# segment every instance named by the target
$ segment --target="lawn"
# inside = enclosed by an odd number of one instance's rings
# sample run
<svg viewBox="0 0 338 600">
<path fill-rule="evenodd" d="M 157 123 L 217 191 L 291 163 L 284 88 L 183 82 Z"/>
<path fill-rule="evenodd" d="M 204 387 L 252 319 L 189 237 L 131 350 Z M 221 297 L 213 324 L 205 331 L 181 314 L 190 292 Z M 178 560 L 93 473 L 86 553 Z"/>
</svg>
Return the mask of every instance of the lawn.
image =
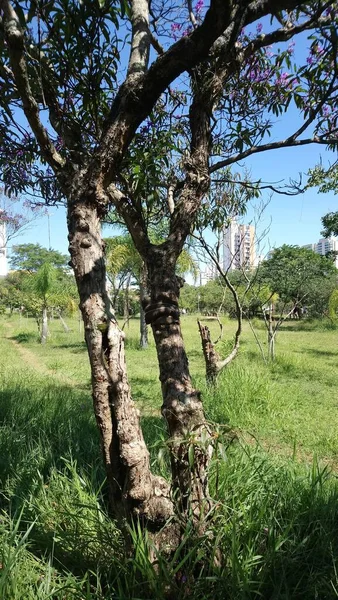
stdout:
<svg viewBox="0 0 338 600">
<path fill-rule="evenodd" d="M 195 542 L 189 531 L 180 551 L 185 558 L 178 570 L 178 555 L 168 564 L 160 560 L 156 570 L 146 559 L 143 542 L 137 530 L 133 532 L 137 548 L 133 557 L 125 556 L 120 533 L 106 511 L 104 477 L 97 434 L 91 406 L 90 374 L 83 334 L 76 319 L 70 320 L 72 331 L 66 334 L 57 320 L 51 322 L 49 343 L 44 347 L 37 343 L 37 330 L 34 320 L 14 316 L 1 319 L 0 472 L 0 598 L 11 600 L 43 598 L 83 600 L 149 598 L 290 599 L 329 599 L 338 597 L 336 570 L 338 554 L 338 493 L 336 478 L 338 448 L 336 388 L 338 384 L 338 333 L 325 323 L 289 322 L 278 332 L 275 363 L 265 362 L 250 329 L 246 323 L 239 356 L 221 376 L 215 389 L 207 388 L 204 377 L 204 366 L 195 316 L 184 316 L 182 325 L 193 378 L 203 393 L 208 418 L 219 431 L 221 441 L 211 469 L 211 487 L 219 507 L 210 525 L 213 534 Z M 165 474 L 166 467 L 160 459 L 165 449 L 165 431 L 160 416 L 161 397 L 154 344 L 144 351 L 138 349 L 138 321 L 134 319 L 126 331 L 127 365 L 134 398 L 142 413 L 145 436 L 150 446 L 153 468 Z M 225 353 L 234 334 L 235 323 L 225 319 L 220 352 Z M 256 333 L 265 348 L 265 332 L 261 322 L 256 322 Z M 211 560 L 217 546 L 224 558 L 222 566 Z M 217 338 L 216 322 L 209 324 Z"/>
</svg>

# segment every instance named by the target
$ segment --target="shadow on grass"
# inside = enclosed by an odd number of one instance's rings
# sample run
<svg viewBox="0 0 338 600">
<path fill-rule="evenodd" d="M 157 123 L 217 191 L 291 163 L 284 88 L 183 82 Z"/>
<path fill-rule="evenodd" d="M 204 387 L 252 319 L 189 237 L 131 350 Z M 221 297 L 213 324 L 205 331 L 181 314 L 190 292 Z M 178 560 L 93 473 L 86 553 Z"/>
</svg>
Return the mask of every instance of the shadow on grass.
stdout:
<svg viewBox="0 0 338 600">
<path fill-rule="evenodd" d="M 38 334 L 35 332 L 21 332 L 16 335 L 15 335 L 10 338 L 18 343 L 23 343 L 36 342 L 38 339 Z"/>
<path fill-rule="evenodd" d="M 53 347 L 57 348 L 69 350 L 73 353 L 81 353 L 87 351 L 87 347 L 85 341 L 80 341 L 82 342 L 72 343 L 57 344 Z"/>
<path fill-rule="evenodd" d="M 34 492 L 38 474 L 38 480 L 48 479 L 51 468 L 62 469 L 66 459 L 76 462 L 80 473 L 86 473 L 90 478 L 93 472 L 99 473 L 99 479 L 96 483 L 99 489 L 105 478 L 101 455 L 99 435 L 93 412 L 90 389 L 85 391 L 67 386 L 59 386 L 48 383 L 44 385 L 36 378 L 35 383 L 31 381 L 17 381 L 14 385 L 8 384 L 3 386 L 0 395 L 0 489 L 6 490 L 3 500 L 6 505 L 5 496 L 15 505 Z M 152 448 L 164 435 L 164 425 L 160 416 L 142 416 L 142 426 L 147 444 Z"/>
<path fill-rule="evenodd" d="M 331 357 L 338 358 L 338 351 L 320 350 L 322 349 L 312 348 L 306 348 L 305 350 L 299 351 L 298 352 L 302 354 L 305 353 L 303 352 L 313 355 L 311 356 L 322 357 Z"/>
</svg>

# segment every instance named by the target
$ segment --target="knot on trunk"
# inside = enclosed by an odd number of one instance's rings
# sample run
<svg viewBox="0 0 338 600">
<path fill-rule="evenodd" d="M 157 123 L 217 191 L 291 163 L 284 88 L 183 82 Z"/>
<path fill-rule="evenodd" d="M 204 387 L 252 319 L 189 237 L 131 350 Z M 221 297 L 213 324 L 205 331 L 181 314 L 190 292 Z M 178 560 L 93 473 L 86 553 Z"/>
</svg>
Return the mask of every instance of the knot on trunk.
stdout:
<svg viewBox="0 0 338 600">
<path fill-rule="evenodd" d="M 160 300 L 160 301 L 153 303 L 145 303 L 144 308 L 145 316 L 145 320 L 147 324 L 163 324 L 163 325 L 172 323 L 179 322 L 179 308 L 177 303 L 169 302 L 165 302 Z"/>
</svg>

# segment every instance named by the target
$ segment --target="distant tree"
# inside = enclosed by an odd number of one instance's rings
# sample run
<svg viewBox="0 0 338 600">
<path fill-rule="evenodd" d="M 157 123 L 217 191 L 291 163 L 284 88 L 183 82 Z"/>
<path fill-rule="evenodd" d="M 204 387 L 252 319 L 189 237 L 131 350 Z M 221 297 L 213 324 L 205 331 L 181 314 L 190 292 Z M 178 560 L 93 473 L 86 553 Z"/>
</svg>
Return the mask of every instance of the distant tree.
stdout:
<svg viewBox="0 0 338 600">
<path fill-rule="evenodd" d="M 331 192 L 338 193 L 338 164 L 336 161 L 328 170 L 324 169 L 322 165 L 317 165 L 314 169 L 310 169 L 309 176 L 308 187 L 318 187 L 318 192 L 322 193 Z M 328 213 L 321 218 L 323 229 L 321 233 L 324 237 L 338 236 L 338 212 L 333 211 Z"/>
<path fill-rule="evenodd" d="M 322 217 L 321 221 L 324 228 L 321 232 L 323 236 L 327 238 L 333 236 L 338 236 L 338 212 L 330 212 Z M 338 191 L 338 186 L 337 189 Z"/>
<path fill-rule="evenodd" d="M 335 289 L 331 294 L 329 300 L 329 317 L 333 322 L 337 322 L 338 318 L 338 289 Z"/>
<path fill-rule="evenodd" d="M 66 268 L 70 257 L 52 249 L 49 250 L 43 247 L 39 244 L 27 243 L 29 244 L 22 244 L 13 246 L 10 258 L 10 263 L 13 268 L 34 272 L 38 271 L 46 262 L 56 267 L 61 267 Z"/>
<path fill-rule="evenodd" d="M 40 268 L 33 276 L 31 280 L 32 288 L 36 295 L 40 298 L 42 306 L 42 314 L 40 338 L 41 345 L 47 343 L 48 329 L 48 315 L 49 297 L 55 289 L 56 275 L 56 270 L 52 263 L 46 262 Z"/>
<path fill-rule="evenodd" d="M 318 314 L 318 297 L 321 297 L 321 310 L 322 314 L 327 310 L 329 297 L 336 284 L 338 272 L 333 263 L 329 258 L 318 254 L 309 249 L 290 245 L 285 245 L 274 250 L 271 257 L 260 265 L 259 272 L 259 281 L 267 285 L 272 293 L 278 294 L 280 301 L 285 304 L 291 303 L 298 317 L 302 317 L 304 305 L 309 314 L 314 306 Z"/>
<path fill-rule="evenodd" d="M 4 241 L 7 246 L 8 241 L 12 239 L 28 227 L 32 221 L 33 221 L 41 215 L 41 207 L 37 206 L 36 207 L 29 205 L 26 201 L 22 202 L 20 196 L 9 196 L 5 193 L 4 188 L 0 188 L 0 224 L 5 224 Z"/>
</svg>

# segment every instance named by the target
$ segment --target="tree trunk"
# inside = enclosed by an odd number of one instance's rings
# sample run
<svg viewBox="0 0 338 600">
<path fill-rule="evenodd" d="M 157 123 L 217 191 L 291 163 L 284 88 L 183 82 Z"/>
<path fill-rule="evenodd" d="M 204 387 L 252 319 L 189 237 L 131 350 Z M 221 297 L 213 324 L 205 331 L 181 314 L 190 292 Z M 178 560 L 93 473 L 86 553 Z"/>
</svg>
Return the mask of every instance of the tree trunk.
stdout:
<svg viewBox="0 0 338 600">
<path fill-rule="evenodd" d="M 143 262 L 140 272 L 140 279 L 139 283 L 140 287 L 140 348 L 145 350 L 148 346 L 148 327 L 145 318 L 145 312 L 143 306 L 147 293 L 147 271 L 146 267 Z"/>
<path fill-rule="evenodd" d="M 151 297 L 144 300 L 145 308 L 146 322 L 151 325 L 156 345 L 163 399 L 162 412 L 168 427 L 171 445 L 171 462 L 174 492 L 177 499 L 180 512 L 187 515 L 190 510 L 197 519 L 202 519 L 210 509 L 207 470 L 210 447 L 209 443 L 210 437 L 204 414 L 200 393 L 192 384 L 180 324 L 178 301 L 182 280 L 175 275 L 175 260 L 169 261 L 159 247 L 153 246 L 147 261 Z"/>
<path fill-rule="evenodd" d="M 204 356 L 206 368 L 206 381 L 212 384 L 216 383 L 218 372 L 218 364 L 220 360 L 220 357 L 215 348 L 211 340 L 210 331 L 208 327 L 201 324 L 201 323 L 198 319 L 198 325 L 201 338 L 203 354 Z"/>
<path fill-rule="evenodd" d="M 158 529 L 173 513 L 173 507 L 169 495 L 169 487 L 166 481 L 161 478 L 153 476 L 150 470 L 149 457 L 140 426 L 139 413 L 132 400 L 126 372 L 124 349 L 124 335 L 117 324 L 106 288 L 106 277 L 103 246 L 100 228 L 100 220 L 96 207 L 84 201 L 69 203 L 68 212 L 69 247 L 80 298 L 80 307 L 84 323 L 85 336 L 91 367 L 94 410 L 101 437 L 103 454 L 107 477 L 110 505 L 116 517 L 121 521 L 137 516 L 150 522 L 153 529 Z"/>
<path fill-rule="evenodd" d="M 131 275 L 130 273 L 127 277 L 124 291 L 123 302 L 124 317 L 125 325 L 126 323 L 129 328 L 130 310 L 129 291 L 130 287 Z"/>
<path fill-rule="evenodd" d="M 269 313 L 268 332 L 268 357 L 272 360 L 274 360 L 275 356 L 275 338 L 276 332 L 274 331 L 273 322 L 272 312 L 272 308 L 270 307 Z"/>
<path fill-rule="evenodd" d="M 45 305 L 43 308 L 42 314 L 41 333 L 40 340 L 41 344 L 45 344 L 47 342 L 48 332 L 48 323 L 47 308 Z"/>
<path fill-rule="evenodd" d="M 71 331 L 69 327 L 63 318 L 61 312 L 59 312 L 59 318 L 65 332 L 68 333 Z"/>
</svg>

